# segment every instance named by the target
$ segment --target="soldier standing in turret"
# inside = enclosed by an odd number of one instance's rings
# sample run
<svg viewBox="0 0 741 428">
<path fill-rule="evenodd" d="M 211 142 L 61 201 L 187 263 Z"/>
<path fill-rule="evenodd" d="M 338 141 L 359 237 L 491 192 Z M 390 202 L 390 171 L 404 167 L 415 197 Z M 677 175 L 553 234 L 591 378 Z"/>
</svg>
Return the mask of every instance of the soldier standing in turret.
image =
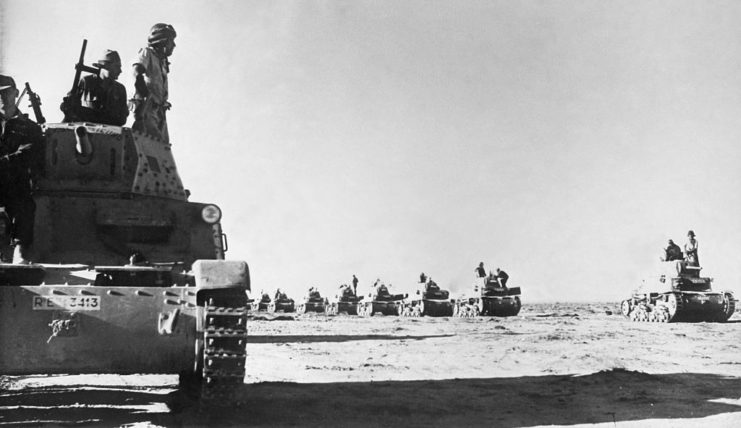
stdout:
<svg viewBox="0 0 741 428">
<path fill-rule="evenodd" d="M 43 136 L 40 126 L 17 111 L 16 102 L 19 92 L 13 79 L 8 76 L 0 75 L 0 206 L 3 206 L 10 220 L 10 237 L 14 246 L 13 264 L 27 264 L 34 233 L 35 202 L 32 197 L 32 171 L 37 168 L 40 156 L 37 156 L 43 143 Z"/>
<path fill-rule="evenodd" d="M 130 100 L 135 120 L 131 128 L 169 142 L 169 135 L 166 120 L 166 112 L 171 106 L 168 100 L 168 85 L 169 63 L 168 58 L 174 50 L 176 33 L 172 26 L 164 23 L 158 23 L 151 28 L 147 47 L 140 49 L 134 64 L 135 90 L 135 96 Z"/>
</svg>

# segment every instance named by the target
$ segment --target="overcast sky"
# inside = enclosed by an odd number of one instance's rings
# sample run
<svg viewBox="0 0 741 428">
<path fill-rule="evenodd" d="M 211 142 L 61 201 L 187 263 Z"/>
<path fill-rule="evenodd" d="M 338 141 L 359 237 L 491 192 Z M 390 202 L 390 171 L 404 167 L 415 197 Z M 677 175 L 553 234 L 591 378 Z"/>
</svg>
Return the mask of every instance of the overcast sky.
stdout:
<svg viewBox="0 0 741 428">
<path fill-rule="evenodd" d="M 501 267 L 510 274 L 510 285 L 522 287 L 523 301 L 614 300 L 624 299 L 655 266 L 668 237 L 683 245 L 688 228 L 697 232 L 704 275 L 716 277 L 715 286 L 741 292 L 741 3 L 734 1 L 383 1 L 45 1 L 3 0 L 0 71 L 30 84 L 41 95 L 47 121 L 61 121 L 58 105 L 71 85 L 82 39 L 88 38 L 88 65 L 106 48 L 118 50 L 126 65 L 121 80 L 131 94 L 134 85 L 128 67 L 155 22 L 171 23 L 179 33 L 171 60 L 169 129 L 179 172 L 194 201 L 215 203 L 222 208 L 230 258 L 249 262 L 255 290 L 282 288 L 298 298 L 313 284 L 328 294 L 357 274 L 362 288 L 379 278 L 401 290 L 411 286 L 422 270 L 451 291 L 467 289 L 480 260 L 490 269 Z"/>
</svg>

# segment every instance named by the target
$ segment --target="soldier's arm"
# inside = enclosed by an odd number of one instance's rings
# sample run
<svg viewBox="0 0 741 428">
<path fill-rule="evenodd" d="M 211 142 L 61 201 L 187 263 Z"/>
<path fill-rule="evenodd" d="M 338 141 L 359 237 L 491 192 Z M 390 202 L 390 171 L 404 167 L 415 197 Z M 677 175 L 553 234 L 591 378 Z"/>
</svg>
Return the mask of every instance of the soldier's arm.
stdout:
<svg viewBox="0 0 741 428">
<path fill-rule="evenodd" d="M 148 89 L 144 80 L 144 75 L 146 74 L 146 70 L 142 64 L 137 63 L 133 65 L 133 70 L 135 81 L 135 88 L 136 94 L 144 98 L 148 97 L 149 93 Z"/>
</svg>

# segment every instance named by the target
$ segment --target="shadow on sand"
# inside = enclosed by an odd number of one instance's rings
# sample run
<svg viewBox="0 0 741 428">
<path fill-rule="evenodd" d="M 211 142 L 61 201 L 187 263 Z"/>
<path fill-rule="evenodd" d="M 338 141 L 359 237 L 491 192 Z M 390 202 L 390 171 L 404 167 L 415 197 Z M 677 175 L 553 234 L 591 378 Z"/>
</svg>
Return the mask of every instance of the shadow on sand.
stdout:
<svg viewBox="0 0 741 428">
<path fill-rule="evenodd" d="M 332 342 L 366 341 L 375 340 L 388 340 L 392 341 L 405 340 L 422 340 L 436 338 L 454 337 L 454 334 L 432 335 L 416 335 L 412 336 L 408 335 L 404 336 L 398 335 L 371 335 L 298 335 L 293 336 L 289 335 L 283 335 L 279 336 L 271 335 L 258 336 L 254 335 L 248 337 L 247 344 L 264 343 L 309 343 Z"/>
<path fill-rule="evenodd" d="M 392 381 L 361 383 L 327 383 L 319 384 L 265 383 L 244 385 L 235 393 L 234 400 L 244 404 L 201 409 L 179 391 L 163 395 L 144 390 L 96 386 L 94 391 L 79 386 L 29 388 L 18 391 L 4 391 L 0 396 L 0 424 L 5 426 L 22 425 L 50 426 L 69 425 L 111 426 L 144 423 L 162 426 L 346 426 L 354 427 L 377 426 L 486 426 L 509 427 L 558 424 L 562 425 L 683 418 L 697 418 L 740 411 L 741 379 L 709 374 L 676 374 L 654 375 L 617 369 L 584 376 L 550 376 L 422 381 Z"/>
</svg>

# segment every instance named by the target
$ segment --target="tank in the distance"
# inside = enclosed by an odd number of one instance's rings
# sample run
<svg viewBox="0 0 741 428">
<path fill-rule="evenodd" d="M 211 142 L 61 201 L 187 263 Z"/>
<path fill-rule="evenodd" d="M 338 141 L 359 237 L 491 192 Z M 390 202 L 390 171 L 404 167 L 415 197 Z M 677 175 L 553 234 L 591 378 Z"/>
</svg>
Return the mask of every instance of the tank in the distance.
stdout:
<svg viewBox="0 0 741 428">
<path fill-rule="evenodd" d="M 347 284 L 342 284 L 339 288 L 338 292 L 329 302 L 327 309 L 327 315 L 334 315 L 343 314 L 352 315 L 358 315 L 358 308 L 359 304 L 364 298 L 364 296 L 357 296 L 355 290 Z"/>
<path fill-rule="evenodd" d="M 358 315 L 365 316 L 373 316 L 378 314 L 387 315 L 401 315 L 404 303 L 404 299 L 408 297 L 408 294 L 392 294 L 391 291 L 393 288 L 391 284 L 387 285 L 379 280 L 374 285 L 371 290 L 363 301 L 359 302 L 358 307 Z"/>
<path fill-rule="evenodd" d="M 482 278 L 476 277 L 473 283 L 470 292 L 465 293 L 455 300 L 454 315 L 462 317 L 472 317 L 485 315 L 502 317 L 515 316 L 519 313 L 522 305 L 521 300 L 521 292 L 520 287 L 504 287 L 498 282 L 496 277 L 491 275 Z"/>
<path fill-rule="evenodd" d="M 633 292 L 631 298 L 621 301 L 621 313 L 633 321 L 640 322 L 696 322 L 700 321 L 715 322 L 725 322 L 735 313 L 735 299 L 733 293 L 729 291 L 715 291 L 712 286 L 714 278 L 701 276 L 701 266 L 693 266 L 682 260 L 675 260 L 666 262 L 660 262 L 655 272 L 643 281 L 640 287 Z"/>
<path fill-rule="evenodd" d="M 315 313 L 325 313 L 328 303 L 326 298 L 322 296 L 318 289 L 315 287 L 310 287 L 302 302 L 298 304 L 296 311 L 298 314 Z"/>
<path fill-rule="evenodd" d="M 292 313 L 296 311 L 296 308 L 294 299 L 288 297 L 286 293 L 278 289 L 272 301 L 269 305 L 268 310 L 269 312 L 273 312 Z"/>
<path fill-rule="evenodd" d="M 427 316 L 438 317 L 454 315 L 454 301 L 450 299 L 450 294 L 448 290 L 441 289 L 437 283 L 430 278 L 424 278 L 424 281 L 416 282 L 416 290 L 412 293 L 403 302 L 402 316 L 410 316 L 414 317 Z"/>
<path fill-rule="evenodd" d="M 225 260 L 226 242 L 221 227 L 221 211 L 215 204 L 190 202 L 175 165 L 171 145 L 128 128 L 87 123 L 54 123 L 43 126 L 44 140 L 39 161 L 43 167 L 36 171 L 34 237 L 30 265 L 0 264 L 0 374 L 180 373 L 190 386 L 196 383 L 207 398 L 228 395 L 231 387 L 243 383 L 246 335 L 247 291 L 251 285 L 246 262 Z M 6 259 L 12 253 L 6 236 L 0 238 L 0 251 Z M 128 259 L 134 253 L 145 256 L 132 264 Z"/>
</svg>

